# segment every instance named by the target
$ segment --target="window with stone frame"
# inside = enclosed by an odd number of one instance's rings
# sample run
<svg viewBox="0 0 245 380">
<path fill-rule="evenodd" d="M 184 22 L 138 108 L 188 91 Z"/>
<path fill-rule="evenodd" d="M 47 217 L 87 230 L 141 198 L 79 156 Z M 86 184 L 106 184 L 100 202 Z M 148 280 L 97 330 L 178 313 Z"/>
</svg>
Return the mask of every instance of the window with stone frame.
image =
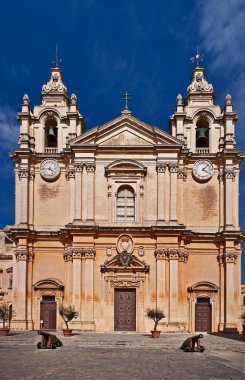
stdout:
<svg viewBox="0 0 245 380">
<path fill-rule="evenodd" d="M 134 222 L 135 220 L 135 197 L 134 192 L 132 188 L 128 186 L 123 186 L 119 188 L 117 195 L 117 222 Z"/>
</svg>

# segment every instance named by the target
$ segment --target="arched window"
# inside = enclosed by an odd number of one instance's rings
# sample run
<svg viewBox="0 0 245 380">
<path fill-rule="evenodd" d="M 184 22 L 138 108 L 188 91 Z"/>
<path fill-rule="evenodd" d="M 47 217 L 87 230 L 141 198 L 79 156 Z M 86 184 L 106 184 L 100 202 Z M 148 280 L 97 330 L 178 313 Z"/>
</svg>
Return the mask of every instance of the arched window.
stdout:
<svg viewBox="0 0 245 380">
<path fill-rule="evenodd" d="M 117 221 L 120 222 L 134 222 L 135 218 L 135 198 L 133 190 L 129 187 L 124 186 L 124 187 L 119 188 L 117 196 Z"/>
<path fill-rule="evenodd" d="M 209 125 L 208 121 L 204 118 L 200 118 L 197 122 L 196 127 L 196 145 L 197 149 L 199 147 L 208 148 L 209 146 Z"/>
<path fill-rule="evenodd" d="M 57 123 L 55 119 L 53 118 L 48 118 L 45 124 L 45 147 L 57 147 Z"/>
</svg>

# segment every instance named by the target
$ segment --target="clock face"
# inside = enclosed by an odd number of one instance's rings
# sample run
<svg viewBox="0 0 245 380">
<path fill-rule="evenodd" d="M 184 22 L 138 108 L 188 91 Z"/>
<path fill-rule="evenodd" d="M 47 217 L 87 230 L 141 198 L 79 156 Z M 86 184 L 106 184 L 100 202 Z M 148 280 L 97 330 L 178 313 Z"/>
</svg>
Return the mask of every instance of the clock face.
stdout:
<svg viewBox="0 0 245 380">
<path fill-rule="evenodd" d="M 207 160 L 199 160 L 197 161 L 196 161 L 193 167 L 193 176 L 199 180 L 207 180 L 211 178 L 213 174 L 214 168 L 213 170 L 213 166 L 211 162 Z"/>
<path fill-rule="evenodd" d="M 59 163 L 55 160 L 51 159 L 47 159 L 43 161 L 42 161 L 40 165 L 40 173 L 43 178 L 48 180 L 52 180 L 57 178 L 59 176 L 60 172 L 60 168 Z"/>
</svg>

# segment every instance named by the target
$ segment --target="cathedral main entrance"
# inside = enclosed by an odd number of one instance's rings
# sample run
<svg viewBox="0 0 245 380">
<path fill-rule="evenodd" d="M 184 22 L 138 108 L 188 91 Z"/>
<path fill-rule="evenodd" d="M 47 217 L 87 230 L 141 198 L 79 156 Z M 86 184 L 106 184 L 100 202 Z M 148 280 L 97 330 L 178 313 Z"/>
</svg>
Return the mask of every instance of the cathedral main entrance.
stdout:
<svg viewBox="0 0 245 380">
<path fill-rule="evenodd" d="M 114 300 L 114 331 L 136 331 L 136 289 L 115 289 Z"/>
</svg>

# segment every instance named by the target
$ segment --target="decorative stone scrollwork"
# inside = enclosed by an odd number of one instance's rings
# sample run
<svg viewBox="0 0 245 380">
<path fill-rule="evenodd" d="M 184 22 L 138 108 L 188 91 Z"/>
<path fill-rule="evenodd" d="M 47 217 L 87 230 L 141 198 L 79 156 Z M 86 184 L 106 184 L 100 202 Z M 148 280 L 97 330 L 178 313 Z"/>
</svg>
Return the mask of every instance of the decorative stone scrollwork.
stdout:
<svg viewBox="0 0 245 380">
<path fill-rule="evenodd" d="M 62 79 L 61 72 L 58 70 L 54 70 L 52 71 L 51 72 L 51 77 L 47 84 L 43 85 L 42 90 L 44 92 L 49 92 L 53 91 L 66 93 L 67 92 L 67 88 L 64 85 L 62 81 Z"/>
<path fill-rule="evenodd" d="M 169 162 L 169 169 L 170 173 L 177 173 L 178 169 L 178 163 L 176 162 Z"/>
<path fill-rule="evenodd" d="M 232 181 L 235 181 L 236 173 L 234 168 L 230 169 L 225 169 L 224 171 L 224 175 L 225 179 L 232 179 Z"/>
<path fill-rule="evenodd" d="M 188 87 L 187 89 L 189 93 L 192 92 L 209 92 L 213 91 L 213 86 L 210 84 L 205 80 L 203 72 L 201 71 L 196 70 L 193 74 L 192 82 Z"/>
<path fill-rule="evenodd" d="M 156 171 L 159 173 L 165 173 L 167 165 L 167 163 L 165 162 L 160 162 L 158 161 L 156 165 Z"/>
<path fill-rule="evenodd" d="M 185 168 L 181 169 L 178 169 L 177 174 L 177 178 L 179 179 L 183 179 L 181 180 L 186 181 L 187 177 L 187 169 Z"/>
<path fill-rule="evenodd" d="M 116 287 L 125 288 L 123 287 L 129 288 L 133 288 L 140 287 L 140 281 L 128 280 L 111 280 L 110 283 L 111 287 Z"/>
<path fill-rule="evenodd" d="M 218 256 L 218 260 L 220 264 L 223 263 L 233 263 L 235 264 L 237 260 L 238 254 L 235 252 L 227 252 L 225 253 L 220 253 Z"/>
<path fill-rule="evenodd" d="M 30 168 L 29 178 L 32 180 L 34 180 L 35 176 L 35 171 L 33 167 L 31 170 Z"/>
<path fill-rule="evenodd" d="M 225 134 L 225 142 L 232 143 L 230 144 L 234 144 L 236 143 L 235 141 L 235 137 L 233 133 L 229 133 Z"/>
<path fill-rule="evenodd" d="M 86 168 L 87 172 L 94 172 L 95 170 L 95 163 L 93 162 L 87 162 L 86 164 Z"/>
<path fill-rule="evenodd" d="M 74 163 L 75 172 L 82 172 L 83 170 L 83 164 L 81 163 Z"/>
<path fill-rule="evenodd" d="M 29 171 L 26 167 L 26 169 L 20 168 L 18 174 L 20 179 L 24 178 L 28 178 L 29 176 Z"/>
<path fill-rule="evenodd" d="M 96 251 L 94 248 L 83 248 L 82 251 L 83 257 L 86 259 L 93 259 L 95 257 Z"/>
<path fill-rule="evenodd" d="M 187 262 L 188 258 L 189 255 L 187 251 L 179 248 L 172 248 L 174 249 L 168 248 L 159 248 L 155 250 L 155 257 L 159 260 L 167 259 L 172 260 L 177 260 L 181 262 Z"/>
<path fill-rule="evenodd" d="M 68 167 L 66 170 L 65 177 L 66 175 L 66 180 L 70 180 L 71 178 L 75 178 L 75 168 L 73 167 Z"/>
<path fill-rule="evenodd" d="M 25 143 L 29 143 L 30 137 L 27 133 L 21 133 L 19 137 L 18 143 L 19 145 Z"/>
<path fill-rule="evenodd" d="M 74 259 L 90 258 L 94 258 L 96 253 L 96 250 L 93 248 L 74 248 L 70 247 L 72 248 L 66 248 L 64 253 L 63 256 L 65 261 L 71 261 Z"/>
<path fill-rule="evenodd" d="M 25 249 L 17 249 L 14 251 L 16 258 L 17 262 L 22 261 L 27 261 L 28 255 L 28 251 Z"/>
</svg>

